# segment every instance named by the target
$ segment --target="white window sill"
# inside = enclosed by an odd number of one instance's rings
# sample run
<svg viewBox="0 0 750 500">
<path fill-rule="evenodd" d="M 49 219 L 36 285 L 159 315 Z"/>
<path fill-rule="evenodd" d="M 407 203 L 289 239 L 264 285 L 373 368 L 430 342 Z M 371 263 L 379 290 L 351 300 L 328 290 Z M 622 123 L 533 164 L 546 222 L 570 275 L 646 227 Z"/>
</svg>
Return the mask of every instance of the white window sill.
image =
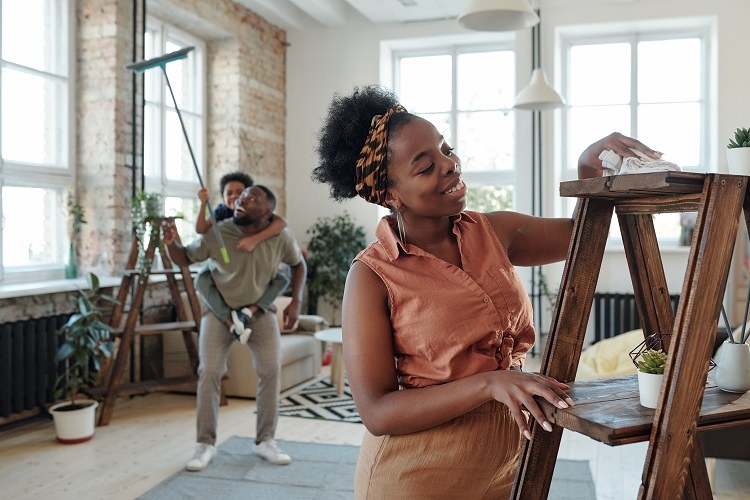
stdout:
<svg viewBox="0 0 750 500">
<path fill-rule="evenodd" d="M 88 282 L 84 277 L 77 279 L 64 279 L 40 281 L 29 283 L 5 284 L 0 284 L 0 299 L 4 299 L 40 295 L 73 291 L 80 289 L 88 289 Z M 121 282 L 121 278 L 115 277 L 105 276 L 100 278 L 100 286 L 105 287 L 117 287 Z"/>
</svg>

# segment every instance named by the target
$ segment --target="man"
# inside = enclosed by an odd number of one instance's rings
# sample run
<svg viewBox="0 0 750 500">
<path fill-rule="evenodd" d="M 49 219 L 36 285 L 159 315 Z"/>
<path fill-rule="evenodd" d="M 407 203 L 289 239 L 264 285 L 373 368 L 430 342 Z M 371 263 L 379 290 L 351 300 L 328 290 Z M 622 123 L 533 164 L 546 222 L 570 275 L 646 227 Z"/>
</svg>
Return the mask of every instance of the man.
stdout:
<svg viewBox="0 0 750 500">
<path fill-rule="evenodd" d="M 225 264 L 213 230 L 208 232 L 186 246 L 176 241 L 176 229 L 173 221 L 164 222 L 163 240 L 173 261 L 181 266 L 208 259 L 212 276 L 227 305 L 232 308 L 239 308 L 256 302 L 275 275 L 281 261 L 292 267 L 293 300 L 284 311 L 284 326 L 291 327 L 298 319 L 306 273 L 306 264 L 291 232 L 286 228 L 279 234 L 262 241 L 250 253 L 237 250 L 236 245 L 242 238 L 256 234 L 268 226 L 276 203 L 275 195 L 265 186 L 256 185 L 245 189 L 236 202 L 233 218 L 218 223 L 230 261 Z M 226 325 L 212 313 L 206 312 L 201 319 L 199 342 L 199 378 L 197 388 L 197 446 L 193 456 L 186 466 L 188 471 L 199 471 L 205 468 L 216 453 L 215 445 L 220 397 L 221 380 L 227 369 L 228 353 L 234 340 Z M 248 342 L 259 381 L 256 402 L 257 411 L 256 438 L 252 451 L 272 463 L 282 465 L 290 463 L 291 458 L 279 448 L 273 439 L 278 417 L 281 363 L 280 334 L 275 315 L 268 313 L 254 314 L 251 320 L 252 333 Z"/>
</svg>

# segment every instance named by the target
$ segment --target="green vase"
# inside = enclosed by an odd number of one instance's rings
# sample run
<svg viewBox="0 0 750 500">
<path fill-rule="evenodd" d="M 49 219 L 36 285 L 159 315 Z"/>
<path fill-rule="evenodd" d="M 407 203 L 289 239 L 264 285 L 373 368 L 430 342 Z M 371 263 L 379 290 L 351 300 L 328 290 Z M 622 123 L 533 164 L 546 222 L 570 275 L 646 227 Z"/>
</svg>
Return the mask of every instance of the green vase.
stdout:
<svg viewBox="0 0 750 500">
<path fill-rule="evenodd" d="M 75 245 L 72 243 L 70 243 L 69 248 L 68 262 L 65 268 L 65 279 L 74 279 L 78 277 L 78 264 L 77 251 Z"/>
</svg>

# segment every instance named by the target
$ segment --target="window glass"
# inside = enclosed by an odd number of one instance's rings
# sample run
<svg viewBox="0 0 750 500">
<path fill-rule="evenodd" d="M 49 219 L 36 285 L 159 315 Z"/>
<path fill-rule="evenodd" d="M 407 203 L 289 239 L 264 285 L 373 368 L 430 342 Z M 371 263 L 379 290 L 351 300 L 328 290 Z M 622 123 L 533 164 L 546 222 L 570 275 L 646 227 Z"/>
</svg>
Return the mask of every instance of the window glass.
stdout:
<svg viewBox="0 0 750 500">
<path fill-rule="evenodd" d="M 165 200 L 165 215 L 179 217 L 174 221 L 182 242 L 187 243 L 191 242 L 198 236 L 195 230 L 195 221 L 197 217 L 199 206 L 197 197 L 193 199 L 173 197 L 167 197 Z"/>
<path fill-rule="evenodd" d="M 67 162 L 67 119 L 67 82 L 8 68 L 2 68 L 2 155 L 4 160 L 64 167 Z"/>
<path fill-rule="evenodd" d="M 145 72 L 146 100 L 144 131 L 144 170 L 147 192 L 159 192 L 164 196 L 166 215 L 181 213 L 190 218 L 191 224 L 195 222 L 191 207 L 196 203 L 199 184 L 191 149 L 202 177 L 205 178 L 204 132 L 205 124 L 203 111 L 204 93 L 203 70 L 206 45 L 200 40 L 178 30 L 172 26 L 154 18 L 149 18 L 147 26 L 146 51 L 147 57 L 155 57 L 187 47 L 194 47 L 185 58 L 167 63 L 166 68 L 169 83 L 174 94 L 173 100 L 162 71 L 154 70 Z M 192 235 L 192 228 L 178 219 L 177 224 L 183 239 L 187 230 Z M 189 142 L 187 142 L 175 107 L 175 101 L 182 117 Z"/>
<path fill-rule="evenodd" d="M 514 72 L 506 70 L 514 66 L 515 60 L 513 52 L 509 51 L 496 51 L 461 54 L 457 56 L 457 94 L 459 110 L 479 110 L 503 108 L 512 108 L 515 97 Z"/>
<path fill-rule="evenodd" d="M 640 103 L 650 103 L 684 101 L 696 101 L 700 99 L 701 89 L 701 41 L 696 38 L 685 39 L 646 41 L 638 43 L 638 98 Z"/>
<path fill-rule="evenodd" d="M 2 59 L 18 65 L 50 73 L 67 74 L 66 28 L 64 24 L 65 2 L 54 0 L 3 0 L 2 5 Z"/>
<path fill-rule="evenodd" d="M 567 39 L 562 52 L 567 55 L 563 78 L 567 85 L 568 103 L 563 115 L 565 156 L 563 160 L 563 180 L 576 178 L 578 155 L 592 142 L 613 131 L 629 135 L 664 153 L 664 159 L 678 164 L 685 170 L 709 171 L 707 164 L 705 116 L 710 116 L 705 95 L 707 78 L 703 69 L 709 67 L 704 34 L 672 36 L 668 33 L 632 31 L 615 34 L 608 28 L 600 39 L 590 36 L 585 40 Z M 653 216 L 657 235 L 662 242 L 676 243 L 680 237 L 679 214 L 661 214 Z M 614 218 L 610 236 L 620 238 L 617 223 Z M 564 211 L 572 209 L 573 200 L 563 202 Z"/>
<path fill-rule="evenodd" d="M 22 187 L 4 186 L 2 191 L 3 235 L 3 263 L 6 268 L 55 264 L 64 264 L 62 249 L 64 245 L 62 228 L 64 223 L 60 209 L 62 205 L 62 193 L 58 190 L 33 187 Z"/>
<path fill-rule="evenodd" d="M 70 64 L 68 37 L 71 20 L 69 13 L 71 6 L 68 0 L 0 0 L 0 158 L 0 216 L 2 232 L 0 255 L 0 282 L 63 278 L 68 251 L 64 194 L 72 190 L 73 182 L 69 145 L 75 136 L 70 124 Z"/>
<path fill-rule="evenodd" d="M 401 82 L 399 96 L 402 103 L 408 103 L 407 109 L 412 113 L 419 114 L 425 112 L 446 112 L 451 110 L 452 106 L 452 59 L 450 55 L 434 55 L 436 56 L 405 57 L 400 60 L 399 75 Z"/>
<path fill-rule="evenodd" d="M 630 61 L 630 45 L 625 43 L 604 43 L 587 45 L 575 45 L 571 47 L 569 56 L 570 74 L 570 87 L 567 93 L 567 101 L 569 105 L 577 106 L 603 104 L 624 104 L 630 102 L 630 65 L 626 62 Z"/>
<path fill-rule="evenodd" d="M 467 200 L 467 209 L 480 212 L 499 211 L 512 209 L 514 205 L 514 191 L 515 189 L 513 185 L 498 186 L 482 185 L 472 185 L 468 187 Z"/>
<path fill-rule="evenodd" d="M 466 206 L 476 210 L 498 210 L 513 207 L 516 177 L 515 164 L 515 114 L 510 112 L 515 96 L 515 56 L 510 44 L 502 47 L 447 47 L 422 54 L 396 55 L 397 78 L 395 90 L 401 101 L 408 110 L 431 121 L 454 149 L 462 162 L 464 180 L 470 187 Z"/>
<path fill-rule="evenodd" d="M 457 153 L 461 158 L 464 172 L 491 170 L 514 170 L 514 144 L 513 140 L 515 127 L 514 114 L 498 111 L 485 111 L 483 112 L 464 112 L 458 113 L 458 131 L 459 141 L 457 145 Z"/>
</svg>

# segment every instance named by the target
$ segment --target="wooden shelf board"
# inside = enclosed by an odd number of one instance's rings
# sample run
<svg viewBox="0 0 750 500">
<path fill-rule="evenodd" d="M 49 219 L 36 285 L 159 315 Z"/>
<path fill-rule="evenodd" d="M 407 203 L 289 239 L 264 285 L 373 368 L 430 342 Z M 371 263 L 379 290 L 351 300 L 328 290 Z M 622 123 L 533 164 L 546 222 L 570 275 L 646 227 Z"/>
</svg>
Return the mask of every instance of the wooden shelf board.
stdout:
<svg viewBox="0 0 750 500">
<path fill-rule="evenodd" d="M 558 409 L 546 401 L 537 398 L 549 420 L 559 426 L 585 435 L 593 439 L 612 446 L 647 441 L 650 436 L 655 410 L 642 407 L 639 402 L 637 376 L 629 376 L 570 383 L 571 388 L 570 395 L 577 405 L 568 409 Z M 727 393 L 717 388 L 713 383 L 709 382 L 705 389 L 698 425 L 698 431 L 734 426 L 750 423 L 750 393 L 740 394 Z"/>
</svg>

